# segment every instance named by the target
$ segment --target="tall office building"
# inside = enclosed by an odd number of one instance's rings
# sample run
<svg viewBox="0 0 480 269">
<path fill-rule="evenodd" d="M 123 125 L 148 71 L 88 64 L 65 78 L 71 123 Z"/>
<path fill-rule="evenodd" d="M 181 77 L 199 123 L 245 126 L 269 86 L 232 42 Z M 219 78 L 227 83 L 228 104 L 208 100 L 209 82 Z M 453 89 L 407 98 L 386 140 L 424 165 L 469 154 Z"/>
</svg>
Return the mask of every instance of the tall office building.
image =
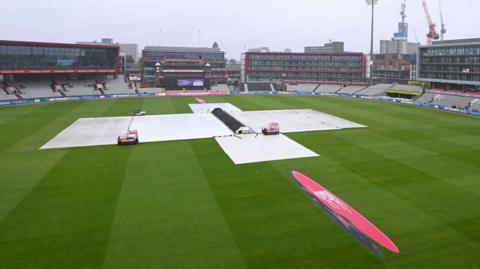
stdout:
<svg viewBox="0 0 480 269">
<path fill-rule="evenodd" d="M 274 52 L 265 53 L 257 52 L 247 52 L 242 55 L 242 65 L 241 69 L 243 82 L 275 82 L 286 81 L 298 83 L 326 83 L 341 84 L 350 83 L 355 84 L 364 83 L 365 75 L 365 57 L 363 53 L 356 53 L 352 52 L 344 53 L 296 53 Z"/>
<path fill-rule="evenodd" d="M 421 46 L 418 51 L 417 58 L 417 81 L 429 82 L 431 87 L 452 90 L 480 90 L 480 38 L 475 39 L 468 39 L 441 41 L 436 41 L 431 45 Z"/>
<path fill-rule="evenodd" d="M 401 15 L 402 21 L 398 23 L 398 32 L 394 33 L 392 40 L 380 40 L 380 54 L 415 54 L 420 44 L 416 43 L 408 42 L 408 24 L 405 20 L 406 16 L 406 4 L 402 2 L 401 11 Z"/>
<path fill-rule="evenodd" d="M 344 42 L 335 41 L 324 44 L 324 46 L 308 46 L 304 48 L 304 52 L 307 53 L 343 53 L 344 51 Z"/>
</svg>

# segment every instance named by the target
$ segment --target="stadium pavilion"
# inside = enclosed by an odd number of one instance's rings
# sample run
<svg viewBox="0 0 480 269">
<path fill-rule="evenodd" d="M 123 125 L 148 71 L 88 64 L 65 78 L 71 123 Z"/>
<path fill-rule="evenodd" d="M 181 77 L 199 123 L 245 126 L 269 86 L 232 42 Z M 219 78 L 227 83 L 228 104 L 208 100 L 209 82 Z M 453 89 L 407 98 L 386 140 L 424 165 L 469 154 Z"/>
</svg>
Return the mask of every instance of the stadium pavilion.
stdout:
<svg viewBox="0 0 480 269">
<path fill-rule="evenodd" d="M 117 76 L 119 64 L 119 46 L 115 45 L 96 45 L 55 43 L 20 41 L 10 41 L 0 40 L 0 75 L 4 76 L 3 80 L 9 82 L 19 82 L 27 80 L 62 79 L 73 80 L 103 77 L 109 75 Z"/>
<path fill-rule="evenodd" d="M 212 84 L 225 83 L 227 79 L 226 60 L 223 52 L 215 45 L 211 48 L 181 47 L 149 46 L 145 47 L 142 54 L 142 86 L 147 88 L 156 87 L 161 87 L 170 90 L 182 89 L 197 90 L 209 89 Z"/>
</svg>

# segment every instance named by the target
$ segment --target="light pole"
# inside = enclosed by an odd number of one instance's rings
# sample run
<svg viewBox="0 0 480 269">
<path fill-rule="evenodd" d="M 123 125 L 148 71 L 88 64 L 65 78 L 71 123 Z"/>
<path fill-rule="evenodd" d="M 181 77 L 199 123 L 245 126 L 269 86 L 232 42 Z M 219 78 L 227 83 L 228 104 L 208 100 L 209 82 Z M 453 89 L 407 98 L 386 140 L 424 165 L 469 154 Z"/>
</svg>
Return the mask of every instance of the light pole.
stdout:
<svg viewBox="0 0 480 269">
<path fill-rule="evenodd" d="M 162 46 L 162 28 L 159 28 L 159 46 Z"/>
<path fill-rule="evenodd" d="M 287 89 L 285 82 L 286 77 L 287 75 L 286 73 L 282 73 L 282 80 L 281 89 L 282 91 L 286 91 L 286 87 Z"/>
<path fill-rule="evenodd" d="M 210 63 L 207 62 L 205 65 L 205 82 L 204 80 L 205 91 L 207 91 L 211 89 L 212 77 L 211 71 L 211 67 Z"/>
<path fill-rule="evenodd" d="M 156 87 L 160 87 L 161 73 L 161 64 L 162 63 L 158 62 L 156 63 L 155 64 L 155 74 L 156 82 L 155 80 L 156 86 Z"/>
<path fill-rule="evenodd" d="M 372 6 L 371 19 L 371 37 L 370 52 L 369 71 L 370 78 L 369 83 L 370 87 L 373 83 L 373 74 L 372 70 L 373 60 L 373 46 L 374 38 L 374 7 L 378 2 L 380 0 L 366 0 L 367 4 Z"/>
</svg>

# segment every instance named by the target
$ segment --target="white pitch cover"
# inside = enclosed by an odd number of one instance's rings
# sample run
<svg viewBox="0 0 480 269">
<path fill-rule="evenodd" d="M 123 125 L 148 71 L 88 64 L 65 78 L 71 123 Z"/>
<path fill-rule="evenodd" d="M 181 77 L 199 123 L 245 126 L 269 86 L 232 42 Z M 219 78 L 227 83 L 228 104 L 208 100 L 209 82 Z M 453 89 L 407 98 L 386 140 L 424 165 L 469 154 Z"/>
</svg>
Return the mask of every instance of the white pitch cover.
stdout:
<svg viewBox="0 0 480 269">
<path fill-rule="evenodd" d="M 219 145 L 235 164 L 242 164 L 259 162 L 290 159 L 296 158 L 315 157 L 319 155 L 300 144 L 281 134 L 268 136 L 251 134 L 251 135 L 220 137 L 215 138 Z"/>
<path fill-rule="evenodd" d="M 263 136 L 260 129 L 272 122 L 280 123 L 280 133 L 332 130 L 337 130 L 345 128 L 358 128 L 367 126 L 309 109 L 251 111 L 243 111 L 229 103 L 189 104 L 194 113 L 119 117 L 83 118 L 79 119 L 45 144 L 40 149 L 79 147 L 85 146 L 112 145 L 117 143 L 117 137 L 124 134 L 129 129 L 138 131 L 140 143 L 145 142 L 168 141 L 208 138 L 215 138 L 223 150 L 235 164 L 241 164 L 277 160 L 318 156 L 319 155 L 283 135 Z M 233 136 L 233 132 L 210 112 L 218 106 L 259 134 Z"/>
</svg>

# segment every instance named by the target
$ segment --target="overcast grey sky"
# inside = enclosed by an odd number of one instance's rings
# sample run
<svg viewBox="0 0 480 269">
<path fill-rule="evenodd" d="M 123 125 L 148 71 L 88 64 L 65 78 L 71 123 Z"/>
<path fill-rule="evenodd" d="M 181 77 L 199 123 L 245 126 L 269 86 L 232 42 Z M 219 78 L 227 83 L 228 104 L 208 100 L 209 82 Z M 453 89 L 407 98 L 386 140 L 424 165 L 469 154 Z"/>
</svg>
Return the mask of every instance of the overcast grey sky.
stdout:
<svg viewBox="0 0 480 269">
<path fill-rule="evenodd" d="M 110 37 L 119 42 L 138 43 L 141 47 L 145 45 L 158 45 L 160 41 L 159 34 L 161 28 L 161 45 L 178 46 L 198 46 L 198 31 L 201 30 L 200 42 L 202 46 L 210 46 L 215 40 L 226 53 L 228 58 L 239 58 L 240 53 L 246 48 L 266 46 L 273 50 L 282 50 L 288 47 L 294 51 L 303 51 L 304 45 L 321 45 L 330 39 L 344 41 L 347 50 L 368 52 L 369 48 L 370 10 L 363 0 L 170 0 L 0 0 L 2 15 L 0 19 L 0 39 L 63 42 L 87 41 L 98 40 L 102 37 Z M 447 30 L 446 39 L 480 37 L 480 0 L 442 0 L 443 9 Z M 375 50 L 378 50 L 379 39 L 389 39 L 397 29 L 401 0 L 380 0 L 376 10 Z M 414 41 L 413 28 L 421 42 L 425 44 L 425 35 L 427 31 L 426 21 L 420 0 L 407 0 L 407 21 L 410 26 L 409 40 Z M 428 0 L 433 20 L 440 25 L 438 0 Z"/>
</svg>

